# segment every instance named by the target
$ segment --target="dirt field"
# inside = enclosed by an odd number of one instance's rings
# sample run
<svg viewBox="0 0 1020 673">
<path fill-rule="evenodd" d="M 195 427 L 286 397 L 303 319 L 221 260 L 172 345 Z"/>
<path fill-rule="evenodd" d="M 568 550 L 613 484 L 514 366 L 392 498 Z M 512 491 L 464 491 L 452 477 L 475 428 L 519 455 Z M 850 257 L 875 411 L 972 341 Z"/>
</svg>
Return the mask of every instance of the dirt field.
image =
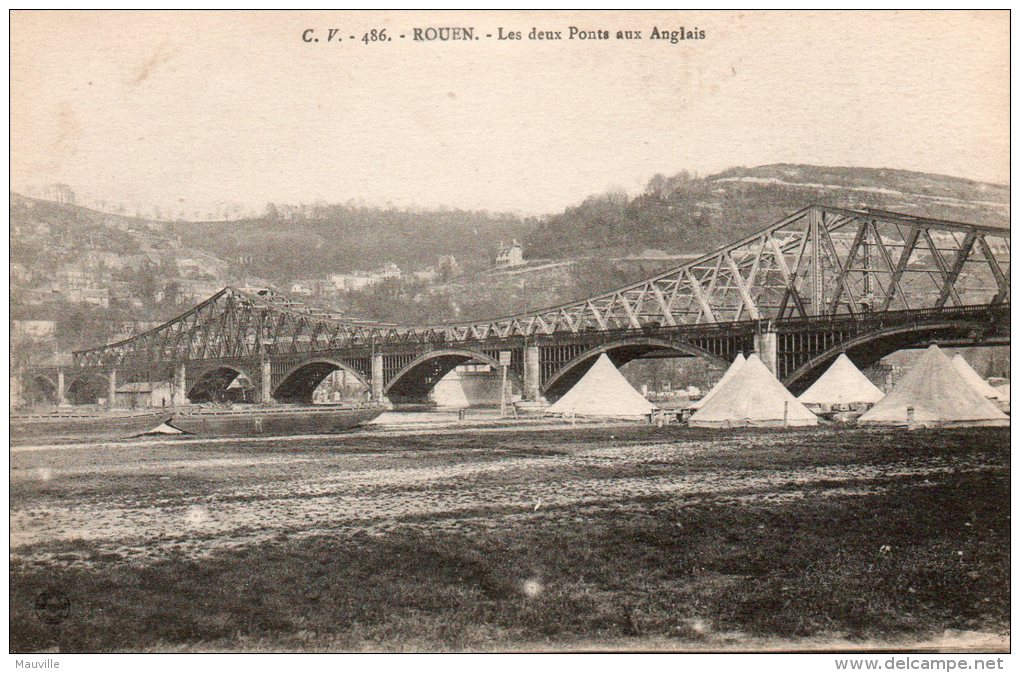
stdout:
<svg viewBox="0 0 1020 673">
<path fill-rule="evenodd" d="M 914 647 L 1008 648 L 1009 430 L 882 431 L 849 429 L 742 431 L 523 423 L 509 430 L 480 420 L 463 426 L 414 423 L 405 418 L 344 436 L 252 441 L 149 440 L 92 445 L 14 447 L 11 456 L 11 647 L 13 651 L 239 650 L 682 649 L 859 647 L 869 642 Z M 68 615 L 57 625 L 40 618 L 33 602 L 46 589 L 68 597 Z"/>
</svg>

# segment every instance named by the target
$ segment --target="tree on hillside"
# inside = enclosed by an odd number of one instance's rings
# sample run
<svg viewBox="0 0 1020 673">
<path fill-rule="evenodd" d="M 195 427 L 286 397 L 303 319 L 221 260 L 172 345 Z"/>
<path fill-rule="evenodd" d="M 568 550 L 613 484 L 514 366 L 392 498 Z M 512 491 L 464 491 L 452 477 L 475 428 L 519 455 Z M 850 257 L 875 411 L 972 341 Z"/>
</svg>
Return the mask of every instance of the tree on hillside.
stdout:
<svg viewBox="0 0 1020 673">
<path fill-rule="evenodd" d="M 76 195 L 74 191 L 69 185 L 62 183 L 57 183 L 49 186 L 46 190 L 46 198 L 61 204 L 72 205 L 76 204 Z"/>
<path fill-rule="evenodd" d="M 58 314 L 55 327 L 55 335 L 59 349 L 65 351 L 89 347 L 109 342 L 116 334 L 118 326 L 125 320 L 126 316 L 117 310 L 81 303 L 70 305 Z"/>
<path fill-rule="evenodd" d="M 441 255 L 438 261 L 437 270 L 439 277 L 442 282 L 447 282 L 456 276 L 460 273 L 460 267 L 455 257 L 451 255 Z"/>
</svg>

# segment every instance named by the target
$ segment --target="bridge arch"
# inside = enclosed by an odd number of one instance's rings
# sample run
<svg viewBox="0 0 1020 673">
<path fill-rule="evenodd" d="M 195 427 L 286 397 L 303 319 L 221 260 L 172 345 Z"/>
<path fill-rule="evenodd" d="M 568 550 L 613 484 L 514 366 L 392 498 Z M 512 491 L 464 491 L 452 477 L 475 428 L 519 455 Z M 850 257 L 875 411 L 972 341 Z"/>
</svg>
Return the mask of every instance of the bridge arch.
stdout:
<svg viewBox="0 0 1020 673">
<path fill-rule="evenodd" d="M 560 367 L 546 382 L 542 388 L 544 396 L 551 401 L 558 399 L 579 381 L 593 364 L 599 355 L 605 353 L 617 368 L 648 353 L 655 351 L 672 351 L 680 356 L 703 357 L 724 368 L 729 363 L 723 358 L 690 344 L 681 344 L 652 337 L 634 337 L 600 345 L 580 354 Z"/>
<path fill-rule="evenodd" d="M 251 402 L 255 401 L 255 392 L 252 387 L 254 382 L 253 378 L 242 368 L 231 365 L 224 365 L 220 364 L 208 367 L 201 371 L 194 377 L 193 382 L 188 389 L 187 398 L 193 403 L 206 402 L 234 401 Z M 230 387 L 236 381 L 240 382 L 238 386 Z"/>
<path fill-rule="evenodd" d="M 109 378 L 104 374 L 95 371 L 80 373 L 69 380 L 65 390 L 65 398 L 70 404 L 79 405 L 98 404 L 101 397 L 105 399 L 109 394 Z"/>
<path fill-rule="evenodd" d="M 281 377 L 280 382 L 273 390 L 273 399 L 280 402 L 298 402 L 311 403 L 314 391 L 331 373 L 340 370 L 353 377 L 367 390 L 371 390 L 371 385 L 362 374 L 350 366 L 337 359 L 317 357 L 308 359 L 293 366 Z"/>
<path fill-rule="evenodd" d="M 858 368 L 863 369 L 876 363 L 886 356 L 903 349 L 922 346 L 940 339 L 969 339 L 987 330 L 988 325 L 974 322 L 944 322 L 928 324 L 900 326 L 863 334 L 835 346 L 815 356 L 796 369 L 786 377 L 784 384 L 794 394 L 800 394 L 819 378 L 841 353 L 846 353 Z"/>
<path fill-rule="evenodd" d="M 57 382 L 50 377 L 41 373 L 27 376 L 24 380 L 22 391 L 22 397 L 25 403 L 30 405 L 35 404 L 39 404 L 50 403 L 54 404 L 58 402 L 58 387 Z"/>
<path fill-rule="evenodd" d="M 478 362 L 491 365 L 496 368 L 500 366 L 498 360 L 478 351 L 463 349 L 443 349 L 428 352 L 410 362 L 397 372 L 384 387 L 384 394 L 392 403 L 425 403 L 428 399 L 428 394 L 437 382 L 458 366 L 471 362 Z M 524 388 L 522 382 L 515 372 L 509 371 L 508 378 L 520 391 Z"/>
</svg>

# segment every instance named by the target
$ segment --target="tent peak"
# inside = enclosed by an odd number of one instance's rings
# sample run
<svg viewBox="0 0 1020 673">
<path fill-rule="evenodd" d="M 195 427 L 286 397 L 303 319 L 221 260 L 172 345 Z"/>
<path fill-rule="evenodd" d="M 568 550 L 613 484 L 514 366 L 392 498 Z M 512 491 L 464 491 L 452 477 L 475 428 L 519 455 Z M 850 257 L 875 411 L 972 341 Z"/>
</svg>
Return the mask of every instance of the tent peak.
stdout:
<svg viewBox="0 0 1020 673">
<path fill-rule="evenodd" d="M 658 408 L 643 397 L 626 379 L 615 366 L 606 354 L 602 353 L 595 360 L 583 377 L 558 400 L 547 409 L 547 413 L 558 414 L 574 414 L 584 416 L 635 418 L 646 416 Z"/>
</svg>

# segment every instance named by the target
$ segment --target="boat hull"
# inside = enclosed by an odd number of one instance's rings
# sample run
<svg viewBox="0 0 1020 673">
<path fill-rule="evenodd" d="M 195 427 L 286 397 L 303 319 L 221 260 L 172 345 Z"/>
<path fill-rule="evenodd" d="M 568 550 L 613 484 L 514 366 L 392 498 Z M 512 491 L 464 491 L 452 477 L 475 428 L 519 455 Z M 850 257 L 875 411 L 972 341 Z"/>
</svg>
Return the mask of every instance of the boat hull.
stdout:
<svg viewBox="0 0 1020 673">
<path fill-rule="evenodd" d="M 345 408 L 324 405 L 320 408 L 282 409 L 278 407 L 230 410 L 197 409 L 176 412 L 170 422 L 172 427 L 197 436 L 206 437 L 245 437 L 326 434 L 342 432 L 372 420 L 385 411 L 385 407 L 380 406 Z"/>
<path fill-rule="evenodd" d="M 10 436 L 13 444 L 21 444 L 60 440 L 64 441 L 98 439 L 120 439 L 139 435 L 152 430 L 170 419 L 172 414 L 166 410 L 127 414 L 81 414 L 63 413 L 23 415 L 12 415 L 10 421 Z"/>
</svg>

